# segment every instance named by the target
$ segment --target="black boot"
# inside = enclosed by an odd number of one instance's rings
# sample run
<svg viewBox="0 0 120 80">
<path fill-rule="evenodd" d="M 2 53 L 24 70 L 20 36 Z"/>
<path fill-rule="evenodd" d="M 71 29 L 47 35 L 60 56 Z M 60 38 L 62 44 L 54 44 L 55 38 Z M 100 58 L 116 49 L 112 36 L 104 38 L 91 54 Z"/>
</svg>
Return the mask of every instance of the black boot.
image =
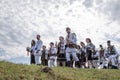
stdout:
<svg viewBox="0 0 120 80">
<path fill-rule="evenodd" d="M 107 69 L 107 67 L 105 66 L 103 66 L 103 69 Z"/>
<path fill-rule="evenodd" d="M 113 65 L 112 64 L 112 69 L 118 69 L 118 67 Z"/>
<path fill-rule="evenodd" d="M 81 66 L 80 67 L 80 62 L 78 61 L 76 61 L 75 64 L 76 67 L 80 68 Z"/>
<path fill-rule="evenodd" d="M 67 67 L 71 67 L 71 61 L 68 61 L 67 63 Z"/>
</svg>

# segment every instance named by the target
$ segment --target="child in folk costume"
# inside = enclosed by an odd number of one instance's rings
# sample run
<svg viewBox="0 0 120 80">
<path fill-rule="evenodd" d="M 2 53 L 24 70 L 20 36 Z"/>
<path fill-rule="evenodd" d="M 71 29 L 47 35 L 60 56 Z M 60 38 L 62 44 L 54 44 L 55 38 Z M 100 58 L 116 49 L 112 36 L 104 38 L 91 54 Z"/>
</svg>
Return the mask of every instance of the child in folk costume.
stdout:
<svg viewBox="0 0 120 80">
<path fill-rule="evenodd" d="M 86 49 L 88 62 L 88 67 L 90 68 L 94 67 L 93 64 L 92 60 L 93 62 L 93 54 L 95 50 L 95 45 L 92 43 L 90 38 L 86 38 L 87 46 L 86 44 L 87 51 Z"/>
<path fill-rule="evenodd" d="M 27 47 L 26 50 L 27 50 L 27 54 L 29 57 L 29 51 L 30 53 L 30 64 L 35 64 L 35 54 L 34 56 L 35 51 L 35 47 L 36 43 L 35 40 L 32 40 L 31 43 L 31 48 Z"/>
<path fill-rule="evenodd" d="M 42 61 L 42 65 L 47 66 L 48 64 L 48 50 L 47 50 L 45 45 L 43 45 L 42 48 L 42 55 L 41 59 Z"/>
<path fill-rule="evenodd" d="M 99 60 L 101 64 L 104 58 L 104 54 L 105 50 L 102 45 L 99 45 L 100 48 L 99 53 Z"/>
<path fill-rule="evenodd" d="M 94 68 L 98 68 L 100 64 L 99 59 L 99 52 L 100 51 L 96 50 L 95 51 L 93 54 L 93 59 L 92 63 L 93 61 L 93 66 Z"/>
<path fill-rule="evenodd" d="M 71 30 L 68 26 L 66 29 L 67 34 L 66 41 L 66 52 L 67 66 L 69 67 L 73 67 L 73 64 L 71 64 L 70 55 L 72 55 L 72 57 L 76 64 L 80 67 L 80 63 L 78 58 L 76 54 L 76 45 L 77 39 L 75 33 L 71 33 Z"/>
<path fill-rule="evenodd" d="M 42 36 L 38 35 L 36 36 L 37 40 L 37 41 L 35 49 L 35 60 L 37 65 L 40 65 L 41 63 L 42 49 L 41 51 L 43 43 L 41 39 L 39 38 Z"/>
<path fill-rule="evenodd" d="M 57 46 L 58 50 L 57 55 L 57 60 L 58 66 L 65 66 L 66 64 L 65 49 L 65 44 L 64 37 L 62 36 L 59 37 L 59 42 Z"/>
<path fill-rule="evenodd" d="M 50 63 L 49 67 L 55 67 L 57 65 L 55 63 L 56 59 L 57 51 L 56 47 L 55 47 L 53 42 L 50 43 L 49 56 L 49 65 Z"/>
<path fill-rule="evenodd" d="M 86 62 L 87 62 L 87 58 L 86 47 L 84 42 L 80 42 L 81 48 L 81 63 L 84 68 L 86 68 L 87 67 Z"/>
<path fill-rule="evenodd" d="M 80 45 L 77 45 L 77 49 L 76 53 L 79 60 L 80 62 L 81 60 L 81 49 Z"/>
<path fill-rule="evenodd" d="M 76 54 L 79 60 L 80 64 L 81 65 L 82 65 L 81 62 L 82 64 L 81 59 L 81 49 L 80 45 L 77 45 L 76 50 Z M 75 62 L 73 58 L 72 57 L 71 55 L 71 59 L 73 63 L 73 67 L 79 67 Z M 80 67 L 81 67 L 81 66 L 80 65 Z"/>
<path fill-rule="evenodd" d="M 106 51 L 101 44 L 100 46 L 99 44 L 100 50 L 98 51 L 99 55 L 99 64 L 98 69 L 100 69 L 105 68 L 105 70 L 108 66 L 108 56 L 106 55 Z"/>
</svg>

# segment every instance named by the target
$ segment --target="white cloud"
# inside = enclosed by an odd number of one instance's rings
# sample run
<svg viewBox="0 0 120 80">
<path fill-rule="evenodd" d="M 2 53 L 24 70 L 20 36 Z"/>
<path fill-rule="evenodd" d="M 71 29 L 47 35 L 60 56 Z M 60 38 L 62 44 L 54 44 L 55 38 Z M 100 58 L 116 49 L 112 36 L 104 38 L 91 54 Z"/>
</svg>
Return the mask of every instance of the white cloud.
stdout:
<svg viewBox="0 0 120 80">
<path fill-rule="evenodd" d="M 49 45 L 50 40 L 54 42 L 59 40 L 58 39 L 59 35 L 65 36 L 65 28 L 68 26 L 72 28 L 73 30 L 77 35 L 79 41 L 77 42 L 84 41 L 86 37 L 90 37 L 96 45 L 98 45 L 102 43 L 105 43 L 107 39 L 111 39 L 115 44 L 119 44 L 120 40 L 119 35 L 120 35 L 119 30 L 120 32 L 119 25 L 119 16 L 118 14 L 120 10 L 117 8 L 119 5 L 118 0 L 110 0 L 106 1 L 102 0 L 20 0 L 22 1 L 16 0 L 1 0 L 0 3 L 0 48 L 3 49 L 0 53 L 1 54 L 0 59 L 6 59 L 6 58 L 13 61 L 20 57 L 21 58 L 23 57 L 24 61 L 26 58 L 26 54 L 25 50 L 26 46 L 30 46 L 30 43 L 31 39 L 35 39 L 36 35 L 37 34 L 41 34 L 44 44 Z M 111 7 L 108 6 L 111 5 Z"/>
</svg>

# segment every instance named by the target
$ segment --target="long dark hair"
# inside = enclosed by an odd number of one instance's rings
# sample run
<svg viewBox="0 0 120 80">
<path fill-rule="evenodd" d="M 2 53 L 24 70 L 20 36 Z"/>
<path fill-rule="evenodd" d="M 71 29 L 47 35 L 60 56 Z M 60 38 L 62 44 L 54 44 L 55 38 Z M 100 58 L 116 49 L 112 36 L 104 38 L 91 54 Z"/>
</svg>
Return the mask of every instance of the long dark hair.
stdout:
<svg viewBox="0 0 120 80">
<path fill-rule="evenodd" d="M 36 42 L 37 41 L 33 40 L 31 42 L 31 47 L 34 46 L 35 46 Z"/>
<path fill-rule="evenodd" d="M 92 42 L 90 38 L 86 38 L 86 42 L 88 40 L 91 44 Z"/>
</svg>

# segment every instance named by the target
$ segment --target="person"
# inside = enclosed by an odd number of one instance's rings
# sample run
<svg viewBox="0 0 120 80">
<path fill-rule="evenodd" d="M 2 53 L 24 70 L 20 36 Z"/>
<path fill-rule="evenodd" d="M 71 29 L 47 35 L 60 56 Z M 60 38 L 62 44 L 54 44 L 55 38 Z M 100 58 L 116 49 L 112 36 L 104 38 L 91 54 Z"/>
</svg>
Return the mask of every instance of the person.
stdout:
<svg viewBox="0 0 120 80">
<path fill-rule="evenodd" d="M 43 42 L 40 38 L 42 37 L 39 35 L 36 36 L 37 40 L 37 41 L 35 49 L 35 60 L 37 65 L 40 65 L 41 63 L 42 49 L 41 51 L 43 43 Z"/>
<path fill-rule="evenodd" d="M 35 54 L 34 56 L 35 51 L 35 47 L 36 43 L 35 40 L 32 40 L 31 43 L 31 48 L 28 47 L 26 48 L 28 57 L 30 53 L 30 64 L 35 64 Z"/>
<path fill-rule="evenodd" d="M 53 42 L 50 42 L 49 57 L 49 65 L 50 63 L 49 67 L 55 67 L 56 66 L 55 62 L 56 62 L 57 51 L 56 47 L 55 47 Z"/>
<path fill-rule="evenodd" d="M 47 50 L 45 45 L 43 45 L 42 48 L 42 58 L 41 56 L 42 64 L 43 66 L 47 66 L 48 64 L 48 50 Z"/>
<path fill-rule="evenodd" d="M 105 49 L 104 49 L 102 45 L 99 45 L 100 48 L 99 53 L 99 60 L 102 65 L 102 62 L 104 58 Z"/>
<path fill-rule="evenodd" d="M 95 46 L 92 42 L 90 38 L 86 38 L 86 43 L 87 43 L 86 47 L 87 51 L 86 49 L 87 55 L 87 57 L 88 61 L 87 59 L 88 64 L 88 68 L 90 68 L 94 67 L 93 64 L 92 59 L 93 61 L 93 55 L 95 51 Z"/>
<path fill-rule="evenodd" d="M 59 37 L 59 42 L 57 46 L 58 50 L 57 55 L 57 62 L 58 60 L 57 64 L 58 62 L 58 66 L 65 66 L 66 64 L 65 49 L 65 44 L 64 37 L 62 36 Z"/>
<path fill-rule="evenodd" d="M 106 56 L 105 55 L 105 48 L 104 50 L 103 45 L 100 44 L 99 47 L 100 49 L 98 51 L 98 57 L 99 55 L 98 60 L 99 60 L 98 69 L 102 69 L 102 68 L 106 69 L 108 65 L 106 64 L 108 64 L 107 61 L 108 60 Z"/>
<path fill-rule="evenodd" d="M 68 26 L 66 29 L 67 34 L 66 39 L 66 52 L 67 66 L 69 67 L 73 67 L 73 64 L 70 59 L 70 55 L 72 55 L 72 57 L 75 62 L 75 64 L 77 64 L 80 68 L 80 63 L 78 58 L 76 54 L 76 45 L 77 39 L 75 33 L 71 33 L 71 30 Z"/>
<path fill-rule="evenodd" d="M 115 46 L 111 44 L 111 41 L 109 39 L 107 42 L 107 47 L 108 45 L 107 50 L 107 51 L 109 55 L 109 59 L 110 63 L 109 61 L 109 67 L 111 64 L 112 68 L 112 69 L 116 69 L 117 67 L 116 61 L 118 60 L 116 60 L 119 54 Z"/>
<path fill-rule="evenodd" d="M 93 64 L 93 68 L 98 68 L 100 64 L 99 59 L 99 50 L 95 50 L 93 53 L 93 61 L 92 59 Z"/>
<path fill-rule="evenodd" d="M 81 64 L 84 68 L 88 67 L 86 65 L 87 60 L 86 47 L 84 42 L 80 42 L 81 48 Z"/>
<path fill-rule="evenodd" d="M 81 49 L 80 45 L 77 45 L 77 49 L 76 53 L 79 60 L 80 61 L 81 61 Z M 81 64 L 82 63 L 80 63 L 80 64 Z"/>
<path fill-rule="evenodd" d="M 118 69 L 120 69 L 120 53 L 118 56 Z"/>
</svg>

